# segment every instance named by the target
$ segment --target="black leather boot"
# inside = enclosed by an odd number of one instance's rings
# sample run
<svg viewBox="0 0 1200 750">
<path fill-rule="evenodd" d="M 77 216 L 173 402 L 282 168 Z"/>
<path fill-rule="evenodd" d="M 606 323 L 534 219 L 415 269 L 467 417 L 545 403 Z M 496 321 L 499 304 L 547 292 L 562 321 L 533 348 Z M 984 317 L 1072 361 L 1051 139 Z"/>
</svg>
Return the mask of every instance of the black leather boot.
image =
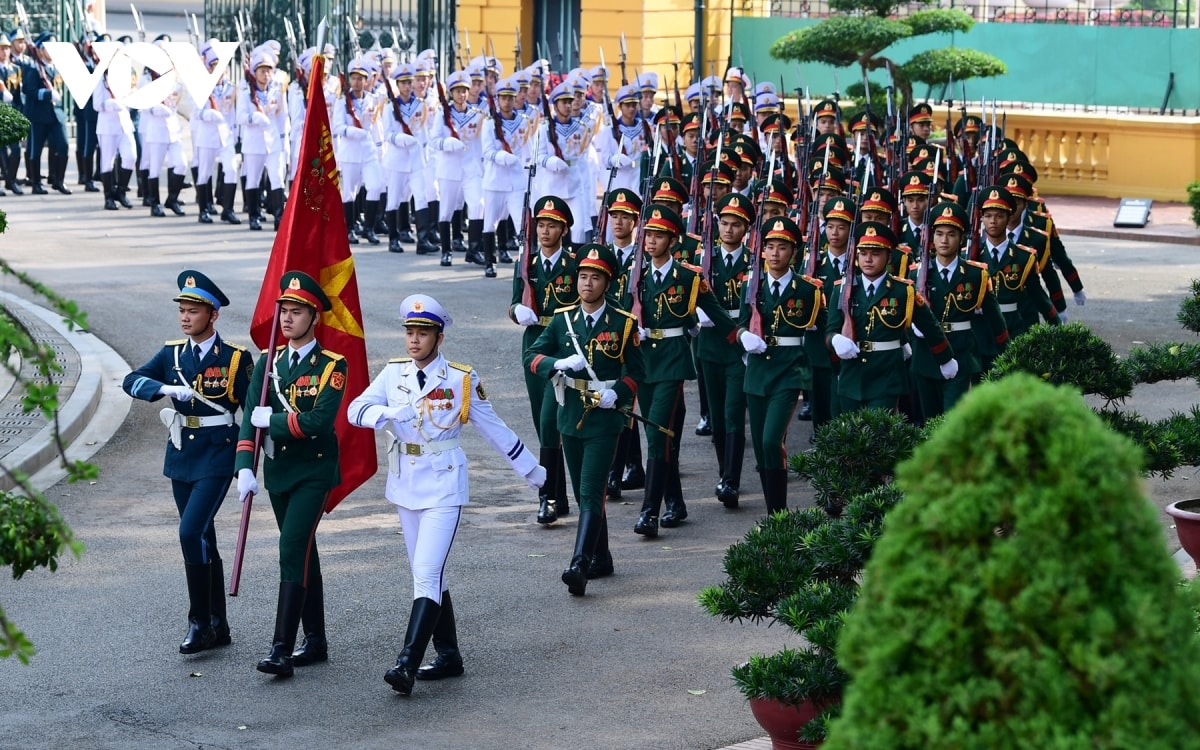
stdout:
<svg viewBox="0 0 1200 750">
<path fill-rule="evenodd" d="M 186 180 L 185 175 L 177 173 L 172 170 L 168 170 L 168 189 L 166 201 L 164 207 L 172 212 L 177 216 L 183 216 L 185 213 L 179 201 L 179 196 L 184 184 Z"/>
<path fill-rule="evenodd" d="M 384 677 L 385 681 L 397 692 L 403 695 L 411 694 L 416 674 L 440 615 L 440 605 L 428 598 L 422 597 L 414 600 L 408 624 L 403 648 L 397 658 L 395 666 L 388 670 Z"/>
<path fill-rule="evenodd" d="M 512 263 L 513 259 L 510 254 L 510 240 L 515 248 L 515 244 L 512 235 L 512 223 L 510 218 L 506 218 L 499 223 L 497 228 L 495 241 L 498 250 L 499 260 L 502 263 Z"/>
<path fill-rule="evenodd" d="M 45 195 L 49 192 L 44 186 L 42 182 L 40 159 L 27 158 L 26 163 L 26 173 L 31 189 L 31 194 L 38 195 Z"/>
<path fill-rule="evenodd" d="M 355 217 L 355 210 L 353 201 L 342 203 L 344 216 L 347 227 L 349 244 L 359 244 L 359 239 L 353 228 Z"/>
<path fill-rule="evenodd" d="M 219 218 L 223 222 L 233 225 L 240 225 L 241 220 L 233 209 L 237 190 L 237 183 L 226 183 L 222 182 L 217 190 L 218 200 L 221 210 Z"/>
<path fill-rule="evenodd" d="M 378 217 L 380 202 L 377 200 L 365 200 L 364 205 L 364 217 L 362 237 L 371 245 L 379 245 L 380 241 L 376 233 L 375 227 Z"/>
<path fill-rule="evenodd" d="M 197 203 L 199 208 L 198 223 L 212 224 L 213 222 L 210 212 L 212 201 L 212 189 L 211 182 L 206 182 L 201 184 L 197 184 L 195 188 L 197 197 Z"/>
<path fill-rule="evenodd" d="M 129 186 L 134 173 L 133 170 L 122 167 L 117 170 L 116 200 L 119 205 L 124 208 L 129 209 L 133 207 L 127 196 L 129 190 Z"/>
<path fill-rule="evenodd" d="M 328 653 L 326 636 L 323 591 L 323 577 L 313 576 L 309 581 L 301 616 L 304 639 L 300 647 L 292 653 L 293 666 L 302 667 L 327 661 Z"/>
<path fill-rule="evenodd" d="M 216 635 L 212 625 L 210 591 L 211 565 L 207 563 L 201 564 L 185 564 L 185 569 L 190 607 L 188 616 L 189 630 L 179 649 L 180 654 L 193 654 L 209 649 L 215 644 Z"/>
<path fill-rule="evenodd" d="M 441 258 L 440 265 L 443 267 L 448 267 L 452 265 L 451 246 L 451 231 L 449 222 L 439 222 L 438 227 L 439 235 L 441 246 Z"/>
<path fill-rule="evenodd" d="M 285 206 L 285 194 L 283 188 L 273 188 L 270 192 L 270 209 L 273 215 L 273 230 L 278 232 L 284 214 Z"/>
<path fill-rule="evenodd" d="M 404 202 L 395 210 L 395 214 L 398 238 L 401 243 L 412 244 L 417 241 L 413 233 L 413 227 L 411 218 L 413 213 L 408 202 Z"/>
<path fill-rule="evenodd" d="M 545 469 L 547 473 L 546 479 L 539 492 L 539 508 L 537 516 L 537 523 L 543 525 L 553 524 L 558 518 L 554 494 L 554 489 L 557 483 L 558 460 L 557 456 L 561 449 L 542 447 L 539 453 L 539 462 Z"/>
<path fill-rule="evenodd" d="M 482 252 L 483 220 L 471 219 L 468 226 L 468 247 L 465 262 L 483 266 L 487 265 L 486 258 Z"/>
<path fill-rule="evenodd" d="M 256 665 L 258 671 L 283 677 L 290 677 L 294 674 L 293 656 L 296 637 L 305 598 L 305 589 L 301 584 L 287 581 L 280 583 L 274 636 L 270 654 Z"/>
<path fill-rule="evenodd" d="M 376 235 L 384 234 L 389 230 L 385 220 L 385 208 L 387 204 L 387 191 L 383 190 L 377 200 L 378 207 L 373 228 Z"/>
<path fill-rule="evenodd" d="M 66 169 L 69 160 L 69 156 L 65 154 L 57 154 L 50 152 L 48 159 L 48 176 L 50 187 L 61 194 L 66 195 L 73 194 L 66 186 L 64 182 Z"/>
<path fill-rule="evenodd" d="M 496 233 L 483 233 L 481 241 L 483 255 L 485 263 L 485 277 L 490 278 L 496 278 L 497 274 L 495 269 L 496 257 Z"/>
<path fill-rule="evenodd" d="M 567 585 L 569 593 L 576 596 L 581 596 L 585 594 L 591 560 L 595 550 L 602 523 L 602 513 L 583 509 L 580 514 L 574 551 L 570 566 L 563 571 L 561 578 L 562 582 Z"/>
<path fill-rule="evenodd" d="M 136 190 L 135 197 L 141 198 L 143 207 L 150 207 L 147 185 L 149 177 L 148 169 L 137 168 L 137 175 Z"/>
<path fill-rule="evenodd" d="M 223 563 L 221 559 L 213 559 L 210 563 L 211 567 L 210 590 L 210 607 L 214 632 L 216 637 L 214 646 L 223 646 L 232 644 L 230 628 L 227 618 L 227 603 L 224 585 L 224 574 Z"/>
<path fill-rule="evenodd" d="M 83 159 L 82 170 L 80 181 L 85 187 L 85 192 L 95 193 L 101 191 L 95 184 L 94 179 L 95 174 L 93 170 L 95 162 L 93 158 L 85 156 Z"/>
<path fill-rule="evenodd" d="M 717 499 L 728 509 L 734 509 L 738 507 L 741 474 L 744 460 L 745 438 L 744 432 L 726 432 L 723 443 L 724 453 L 722 478 L 716 488 Z"/>
<path fill-rule="evenodd" d="M 665 528 L 674 528 L 687 519 L 688 515 L 682 492 L 678 458 L 677 454 L 667 462 L 667 476 L 664 488 L 664 498 L 665 508 L 660 520 L 661 526 Z"/>
<path fill-rule="evenodd" d="M 146 196 L 150 204 L 150 215 L 154 217 L 165 217 L 165 213 L 162 206 L 160 196 L 160 178 L 147 178 Z"/>
<path fill-rule="evenodd" d="M 404 249 L 400 241 L 398 225 L 398 210 L 385 211 L 385 218 L 388 229 L 388 248 L 389 252 L 399 253 L 403 253 Z"/>
<path fill-rule="evenodd" d="M 727 433 L 715 433 L 712 437 L 712 442 L 714 446 L 718 467 L 718 481 L 716 485 L 716 491 L 719 500 L 720 489 L 725 475 L 726 441 Z"/>
<path fill-rule="evenodd" d="M 441 252 L 440 232 L 440 201 L 435 200 L 428 203 L 427 211 L 428 221 L 424 235 L 426 239 L 426 245 L 430 250 L 430 254 L 437 254 Z M 417 240 L 421 242 L 421 236 Z"/>
<path fill-rule="evenodd" d="M 557 516 L 561 518 L 570 515 L 570 510 L 567 487 L 568 475 L 565 466 L 563 453 L 560 445 L 556 452 L 556 461 L 557 469 L 555 488 L 555 505 Z"/>
<path fill-rule="evenodd" d="M 463 240 L 463 230 L 462 226 L 463 212 L 461 208 L 454 211 L 450 224 L 452 243 L 452 251 L 466 253 L 467 247 Z M 439 226 L 439 232 L 442 227 Z"/>
<path fill-rule="evenodd" d="M 640 431 L 635 427 L 629 437 L 629 441 L 626 453 L 626 463 L 621 485 L 622 490 L 643 489 L 645 484 L 645 472 L 642 461 L 641 440 Z"/>
<path fill-rule="evenodd" d="M 261 200 L 262 192 L 261 188 L 247 188 L 244 189 L 244 199 L 248 216 L 248 229 L 254 231 L 261 231 L 262 227 L 261 206 Z"/>
<path fill-rule="evenodd" d="M 768 469 L 762 470 L 764 495 L 768 513 L 787 510 L 787 493 L 788 469 Z"/>
<path fill-rule="evenodd" d="M 449 591 L 442 592 L 439 617 L 432 633 L 432 641 L 436 654 L 435 658 L 429 664 L 417 669 L 416 680 L 431 681 L 464 675 L 464 667 L 458 646 L 454 611 Z"/>
<path fill-rule="evenodd" d="M 436 217 L 430 213 L 429 207 L 415 211 L 415 222 L 417 238 L 415 251 L 417 255 L 435 254 L 440 250 L 438 243 L 430 241 L 430 235 L 431 231 L 430 224 Z"/>
<path fill-rule="evenodd" d="M 614 571 L 614 566 L 609 544 L 607 519 L 606 514 L 602 513 L 601 518 L 600 530 L 598 534 L 594 551 L 591 557 L 591 562 L 587 572 L 587 579 L 592 580 L 613 575 Z"/>
<path fill-rule="evenodd" d="M 20 153 L 13 155 L 6 155 L 0 156 L 0 166 L 4 166 L 4 172 L 5 188 L 15 195 L 23 195 L 24 192 L 19 183 L 17 176 L 20 163 Z"/>
<path fill-rule="evenodd" d="M 101 181 L 104 191 L 104 209 L 115 211 L 119 210 L 116 200 L 115 174 L 112 171 L 101 174 Z"/>
<path fill-rule="evenodd" d="M 658 536 L 659 516 L 664 492 L 667 469 L 666 462 L 661 459 L 651 459 L 646 462 L 645 476 L 644 500 L 639 518 L 634 527 L 634 532 L 650 540 Z"/>
</svg>

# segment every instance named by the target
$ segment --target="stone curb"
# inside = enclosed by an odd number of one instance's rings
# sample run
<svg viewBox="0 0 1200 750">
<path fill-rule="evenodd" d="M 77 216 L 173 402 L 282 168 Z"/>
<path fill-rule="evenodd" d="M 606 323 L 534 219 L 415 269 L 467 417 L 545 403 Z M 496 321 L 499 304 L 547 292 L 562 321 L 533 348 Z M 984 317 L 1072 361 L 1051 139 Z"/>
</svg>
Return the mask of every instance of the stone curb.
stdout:
<svg viewBox="0 0 1200 750">
<path fill-rule="evenodd" d="M 1186 237 L 1174 234 L 1137 232 L 1112 229 L 1067 228 L 1059 227 L 1060 234 L 1064 236 L 1076 236 L 1131 241 L 1164 243 L 1171 244 L 1200 246 L 1200 237 Z"/>
</svg>

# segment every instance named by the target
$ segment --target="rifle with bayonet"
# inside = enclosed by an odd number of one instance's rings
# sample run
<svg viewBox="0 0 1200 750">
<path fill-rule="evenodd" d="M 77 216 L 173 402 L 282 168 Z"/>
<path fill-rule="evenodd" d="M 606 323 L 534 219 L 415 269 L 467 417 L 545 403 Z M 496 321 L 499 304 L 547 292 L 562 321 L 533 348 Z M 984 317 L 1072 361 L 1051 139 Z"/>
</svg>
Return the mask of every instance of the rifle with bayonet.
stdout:
<svg viewBox="0 0 1200 750">
<path fill-rule="evenodd" d="M 747 246 L 750 254 L 750 272 L 747 282 L 746 299 L 750 301 L 750 313 L 749 330 L 757 336 L 763 337 L 763 325 L 761 313 L 757 303 L 762 283 L 763 264 L 762 257 L 762 242 L 761 221 L 754 221 L 751 228 L 749 242 Z M 760 217 L 765 206 L 766 200 L 770 192 L 769 176 L 768 182 L 764 185 L 759 197 L 758 205 L 755 206 L 755 218 Z M 772 143 L 768 165 L 768 176 L 773 173 L 777 151 Z"/>
<path fill-rule="evenodd" d="M 826 148 L 817 191 L 808 190 L 812 197 L 805 205 L 805 212 L 804 221 L 808 222 L 802 229 L 805 233 L 805 241 L 809 252 L 805 267 L 805 275 L 815 278 L 817 270 L 820 240 L 820 222 L 816 214 L 818 210 L 820 191 L 825 188 L 829 158 L 831 149 Z M 803 183 L 808 184 L 807 177 Z"/>
<path fill-rule="evenodd" d="M 717 145 L 711 174 L 713 179 L 709 180 L 709 186 L 704 217 L 705 222 L 702 238 L 702 244 L 703 256 L 701 260 L 701 268 L 703 276 L 706 281 L 711 281 L 711 267 L 714 248 L 714 235 L 716 219 L 714 213 L 714 189 L 715 178 L 719 170 L 724 143 L 724 133 L 718 121 Z M 696 166 L 696 172 L 701 171 L 703 164 L 698 162 Z M 697 197 L 692 198 L 696 201 Z"/>
<path fill-rule="evenodd" d="M 672 158 L 673 177 L 679 180 L 682 176 L 682 163 L 675 131 L 670 127 L 671 115 L 669 106 L 663 122 L 667 126 L 668 148 Z M 678 71 L 679 63 L 676 49 L 673 44 L 674 57 L 673 66 L 673 79 L 674 105 L 682 125 L 683 110 L 678 78 Z"/>
<path fill-rule="evenodd" d="M 505 137 L 502 123 L 495 100 L 494 91 L 494 87 L 485 84 L 484 88 L 484 92 L 488 100 L 489 112 L 493 125 L 494 135 L 506 153 L 512 153 L 512 149 Z M 492 57 L 494 60 L 494 49 L 491 49 Z M 490 47 L 490 38 L 488 42 Z"/>
<path fill-rule="evenodd" d="M 927 206 L 922 225 L 918 260 L 920 264 L 916 284 L 917 292 L 927 299 L 929 298 L 929 281 L 928 276 L 931 257 L 934 212 L 936 207 L 937 185 L 939 177 L 940 155 L 934 166 L 934 173 L 927 192 Z"/>
<path fill-rule="evenodd" d="M 946 120 L 947 168 L 947 178 L 952 192 L 957 181 L 959 170 L 959 165 L 956 150 L 956 137 L 953 131 L 952 115 L 953 105 L 953 91 L 950 87 L 949 96 L 946 100 L 947 109 Z"/>
<path fill-rule="evenodd" d="M 533 291 L 532 280 L 534 276 L 533 263 L 533 235 L 535 230 L 531 206 L 532 190 L 537 168 L 537 154 L 541 130 L 535 131 L 534 150 L 534 158 L 530 160 L 526 188 L 523 199 L 521 235 L 519 239 L 522 251 L 516 270 L 518 277 L 522 282 L 522 304 L 540 316 L 539 305 Z"/>
<path fill-rule="evenodd" d="M 138 12 L 133 3 L 130 3 L 131 14 L 133 18 L 138 37 L 139 42 L 146 42 L 146 33 L 142 17 Z M 18 2 L 17 6 L 18 16 L 21 20 L 21 24 L 27 37 L 29 33 L 28 28 L 28 19 L 24 12 L 23 8 Z"/>
<path fill-rule="evenodd" d="M 518 25 L 515 29 L 515 41 L 514 52 L 515 64 L 514 69 L 520 69 L 523 64 L 523 54 L 520 28 Z"/>
<path fill-rule="evenodd" d="M 628 85 L 627 73 L 626 72 L 627 50 L 626 40 L 624 32 L 621 32 L 620 39 L 620 57 L 619 62 L 621 74 L 621 85 L 624 86 Z"/>
<path fill-rule="evenodd" d="M 563 154 L 557 138 L 557 128 L 555 116 L 551 109 L 548 82 L 549 76 L 544 73 L 544 79 L 547 80 L 547 86 L 543 91 L 542 102 L 543 116 L 547 124 L 547 136 L 557 158 L 563 159 Z"/>
</svg>

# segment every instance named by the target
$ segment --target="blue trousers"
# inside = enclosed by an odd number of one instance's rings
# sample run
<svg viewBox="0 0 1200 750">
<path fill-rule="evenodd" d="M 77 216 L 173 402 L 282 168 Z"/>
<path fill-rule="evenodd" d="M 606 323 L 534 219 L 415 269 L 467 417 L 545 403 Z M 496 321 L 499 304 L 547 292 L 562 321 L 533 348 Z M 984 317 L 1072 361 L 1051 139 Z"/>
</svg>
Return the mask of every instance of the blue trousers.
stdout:
<svg viewBox="0 0 1200 750">
<path fill-rule="evenodd" d="M 179 536 L 185 564 L 201 564 L 221 559 L 218 551 L 213 521 L 233 480 L 231 476 L 204 478 L 194 482 L 172 480 L 172 491 L 180 515 Z"/>
</svg>

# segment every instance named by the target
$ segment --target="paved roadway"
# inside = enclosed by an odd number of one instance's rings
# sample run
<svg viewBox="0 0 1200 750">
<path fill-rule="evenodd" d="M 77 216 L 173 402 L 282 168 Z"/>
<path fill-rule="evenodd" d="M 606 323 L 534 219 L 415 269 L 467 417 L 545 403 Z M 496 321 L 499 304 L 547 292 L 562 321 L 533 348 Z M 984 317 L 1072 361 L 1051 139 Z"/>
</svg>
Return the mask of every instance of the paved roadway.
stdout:
<svg viewBox="0 0 1200 750">
<path fill-rule="evenodd" d="M 88 548 L 80 560 L 0 584 L 0 602 L 40 649 L 31 666 L 0 660 L 0 748 L 322 747 L 525 748 L 715 748 L 762 735 L 729 677 L 729 668 L 753 652 L 771 651 L 797 640 L 781 628 L 723 623 L 705 615 L 694 602 L 697 590 L 720 580 L 722 554 L 763 512 L 756 490 L 731 514 L 710 497 L 715 471 L 710 449 L 692 434 L 696 402 L 692 391 L 682 465 L 692 520 L 648 543 L 632 534 L 637 501 L 609 508 L 617 576 L 591 584 L 587 598 L 571 598 L 557 578 L 572 552 L 575 515 L 548 530 L 536 526 L 533 494 L 471 431 L 466 433 L 473 492 L 449 566 L 468 674 L 459 680 L 419 684 L 410 700 L 396 696 L 381 679 L 400 646 L 412 591 L 396 517 L 382 497 L 382 476 L 364 485 L 323 522 L 319 535 L 327 584 L 331 661 L 278 682 L 253 670 L 271 640 L 277 579 L 276 530 L 263 501 L 255 510 L 241 596 L 229 603 L 235 645 L 191 658 L 178 655 L 186 605 L 174 507 L 161 468 L 163 433 L 154 407 L 139 402 L 96 457 L 102 477 L 90 486 L 55 485 L 48 493 Z M 163 340 L 179 337 L 171 297 L 177 271 L 196 266 L 216 278 L 234 302 L 219 320 L 222 333 L 243 343 L 273 233 L 196 224 L 193 204 L 188 217 L 151 219 L 147 209 L 104 213 L 97 195 L 1 198 L 11 226 L 0 242 L 4 257 L 87 309 L 92 331 L 134 365 L 146 360 Z M 475 265 L 440 269 L 435 258 L 359 245 L 356 260 L 373 374 L 402 346 L 395 311 L 402 296 L 419 290 L 437 295 L 456 318 L 445 349 L 448 358 L 475 364 L 498 411 L 532 445 L 519 365 L 519 331 L 503 314 L 511 293 L 507 266 L 501 279 L 487 280 Z M 1092 295 L 1087 307 L 1071 311 L 1123 350 L 1134 341 L 1182 337 L 1173 316 L 1190 278 L 1200 275 L 1193 248 L 1074 238 L 1068 244 Z M 239 518 L 235 499 L 218 515 L 218 537 L 229 560 Z M 1148 416 L 1194 394 L 1190 383 L 1142 409 Z M 806 447 L 809 425 L 795 422 L 791 446 Z M 805 486 L 792 480 L 793 507 L 809 500 Z M 752 458 L 747 458 L 746 487 L 756 489 Z M 25 294 L 12 280 L 0 278 L 0 289 Z"/>
</svg>

